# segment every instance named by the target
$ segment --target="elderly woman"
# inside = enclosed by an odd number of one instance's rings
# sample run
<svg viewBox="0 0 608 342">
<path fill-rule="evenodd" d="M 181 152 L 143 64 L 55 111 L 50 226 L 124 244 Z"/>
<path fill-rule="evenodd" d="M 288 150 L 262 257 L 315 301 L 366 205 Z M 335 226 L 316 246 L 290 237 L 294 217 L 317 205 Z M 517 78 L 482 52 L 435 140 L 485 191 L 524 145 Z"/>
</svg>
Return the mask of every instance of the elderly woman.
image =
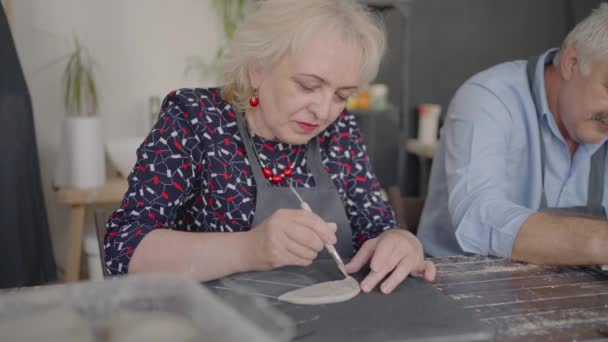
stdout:
<svg viewBox="0 0 608 342">
<path fill-rule="evenodd" d="M 342 257 L 351 260 L 346 266 L 347 272 L 356 272 L 369 262 L 371 271 L 361 283 L 362 291 L 370 291 L 381 282 L 380 290 L 388 294 L 411 273 L 432 281 L 435 275 L 435 265 L 424 260 L 421 243 L 407 230 L 397 229 L 393 211 L 381 197 L 379 184 L 372 171 L 355 119 L 344 109 L 347 98 L 375 77 L 385 49 L 385 33 L 380 21 L 363 5 L 355 1 L 331 0 L 265 0 L 250 14 L 234 37 L 224 57 L 225 83 L 220 89 L 183 89 L 172 92 L 164 100 L 158 122 L 137 151 L 138 161 L 129 179 L 129 188 L 121 206 L 108 221 L 105 245 L 107 267 L 110 274 L 162 271 L 188 273 L 202 282 L 245 271 L 262 271 L 290 265 L 306 266 L 319 256 L 327 256 L 323 245 L 333 243 Z M 313 210 L 302 210 L 294 194 L 288 190 L 291 184 Z"/>
</svg>

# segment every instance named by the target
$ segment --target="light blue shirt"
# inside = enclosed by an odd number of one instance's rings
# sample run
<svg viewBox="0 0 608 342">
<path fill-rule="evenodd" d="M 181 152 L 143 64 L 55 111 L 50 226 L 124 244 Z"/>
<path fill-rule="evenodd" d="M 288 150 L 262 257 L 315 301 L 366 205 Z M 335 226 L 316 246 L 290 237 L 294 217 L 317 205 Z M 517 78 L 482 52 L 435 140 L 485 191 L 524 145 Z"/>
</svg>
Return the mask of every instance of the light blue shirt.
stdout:
<svg viewBox="0 0 608 342">
<path fill-rule="evenodd" d="M 449 107 L 431 172 L 429 190 L 418 233 L 427 254 L 434 256 L 444 256 L 468 253 L 499 256 L 510 258 L 515 238 L 523 222 L 539 209 L 542 191 L 542 182 L 539 135 L 539 119 L 546 152 L 544 184 L 548 207 L 586 206 L 591 156 L 601 145 L 580 144 L 571 159 L 568 147 L 548 107 L 544 82 L 544 65 L 552 62 L 557 49 L 550 49 L 542 55 L 535 69 L 536 81 L 533 85 L 534 96 L 539 102 L 542 113 L 537 113 L 528 82 L 526 70 L 527 62 L 522 60 L 500 64 L 473 76 L 459 88 Z M 606 208 L 608 191 L 604 191 L 603 204 Z"/>
</svg>

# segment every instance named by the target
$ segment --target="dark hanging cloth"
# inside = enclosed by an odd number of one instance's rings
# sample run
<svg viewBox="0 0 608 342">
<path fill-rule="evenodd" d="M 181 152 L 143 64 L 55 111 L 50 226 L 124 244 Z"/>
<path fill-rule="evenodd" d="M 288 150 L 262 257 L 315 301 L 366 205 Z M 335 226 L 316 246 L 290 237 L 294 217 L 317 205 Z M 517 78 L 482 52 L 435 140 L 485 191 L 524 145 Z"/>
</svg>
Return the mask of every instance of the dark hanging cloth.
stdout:
<svg viewBox="0 0 608 342">
<path fill-rule="evenodd" d="M 38 285 L 50 282 L 56 279 L 56 272 L 42 188 L 31 101 L 3 7 L 0 5 L 0 148 L 1 152 L 0 163 L 0 288 Z"/>
</svg>

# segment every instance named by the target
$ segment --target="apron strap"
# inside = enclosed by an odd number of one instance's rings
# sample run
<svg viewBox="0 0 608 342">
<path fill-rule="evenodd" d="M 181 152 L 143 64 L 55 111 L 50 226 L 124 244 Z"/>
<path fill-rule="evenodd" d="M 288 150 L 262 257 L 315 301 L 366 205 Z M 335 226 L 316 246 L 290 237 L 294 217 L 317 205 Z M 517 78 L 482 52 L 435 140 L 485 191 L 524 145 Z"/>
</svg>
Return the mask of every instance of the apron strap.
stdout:
<svg viewBox="0 0 608 342">
<path fill-rule="evenodd" d="M 598 206 L 602 206 L 604 192 L 606 143 L 605 142 L 592 156 L 590 164 L 590 170 L 588 182 L 588 194 L 587 207 Z M 547 209 L 547 203 L 546 194 L 544 186 L 545 176 L 544 177 L 546 155 L 544 143 L 542 136 L 542 110 L 539 100 L 534 91 L 534 84 L 536 80 L 536 66 L 541 56 L 535 56 L 528 59 L 526 71 L 527 71 L 529 89 L 531 94 L 532 99 L 535 105 L 538 123 L 541 161 L 541 184 L 542 188 L 540 209 Z"/>
<path fill-rule="evenodd" d="M 528 59 L 526 71 L 527 71 L 528 81 L 529 88 L 531 96 L 535 106 L 537 118 L 538 126 L 540 148 L 541 166 L 541 186 L 542 190 L 541 195 L 540 209 L 547 208 L 547 203 L 544 185 L 545 178 L 544 175 L 545 152 L 544 141 L 542 137 L 542 123 L 541 119 L 542 115 L 542 110 L 539 102 L 536 97 L 534 90 L 535 74 L 535 69 L 538 62 L 540 56 L 533 56 Z"/>
<path fill-rule="evenodd" d="M 241 112 L 237 111 L 237 123 L 239 130 L 245 148 L 247 159 L 251 166 L 252 171 L 256 179 L 266 179 L 263 174 L 261 170 L 261 166 L 258 161 L 255 153 L 253 150 L 253 143 L 249 134 L 249 130 L 247 128 L 244 123 L 244 118 Z M 257 187 L 262 188 L 269 188 L 270 184 L 267 182 L 257 182 Z"/>
<path fill-rule="evenodd" d="M 315 183 L 315 187 L 320 187 L 332 189 L 335 189 L 335 186 L 331 180 L 329 175 L 325 168 L 325 165 L 322 161 L 322 157 L 320 152 L 320 148 L 316 136 L 307 143 L 307 156 L 308 160 L 307 165 L 312 174 L 314 178 Z"/>
<path fill-rule="evenodd" d="M 603 201 L 604 193 L 605 171 L 604 173 L 606 154 L 606 143 L 603 143 L 601 147 L 593 154 L 591 161 L 591 165 L 589 178 L 588 193 L 588 205 L 592 205 L 601 206 Z"/>
</svg>

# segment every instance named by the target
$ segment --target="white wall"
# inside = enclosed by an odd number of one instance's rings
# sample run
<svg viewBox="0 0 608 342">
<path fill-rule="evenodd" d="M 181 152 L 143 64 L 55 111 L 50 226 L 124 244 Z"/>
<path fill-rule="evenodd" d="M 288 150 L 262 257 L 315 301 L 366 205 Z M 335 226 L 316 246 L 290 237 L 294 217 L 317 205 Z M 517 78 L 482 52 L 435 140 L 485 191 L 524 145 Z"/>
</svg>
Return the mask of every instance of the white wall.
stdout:
<svg viewBox="0 0 608 342">
<path fill-rule="evenodd" d="M 51 184 L 61 138 L 61 122 L 65 115 L 62 102 L 61 75 L 66 61 L 64 57 L 73 46 L 73 33 L 78 36 L 81 44 L 86 45 L 98 63 L 97 76 L 100 98 L 100 110 L 106 139 L 141 135 L 145 134 L 142 124 L 146 111 L 148 97 L 153 95 L 164 96 L 171 90 L 182 87 L 214 85 L 212 79 L 198 80 L 196 76 L 184 74 L 187 57 L 197 55 L 210 61 L 223 40 L 222 27 L 210 0 L 13 0 L 13 35 L 32 98 L 45 197 L 57 262 L 64 265 L 67 226 L 69 211 L 56 202 Z"/>
</svg>

